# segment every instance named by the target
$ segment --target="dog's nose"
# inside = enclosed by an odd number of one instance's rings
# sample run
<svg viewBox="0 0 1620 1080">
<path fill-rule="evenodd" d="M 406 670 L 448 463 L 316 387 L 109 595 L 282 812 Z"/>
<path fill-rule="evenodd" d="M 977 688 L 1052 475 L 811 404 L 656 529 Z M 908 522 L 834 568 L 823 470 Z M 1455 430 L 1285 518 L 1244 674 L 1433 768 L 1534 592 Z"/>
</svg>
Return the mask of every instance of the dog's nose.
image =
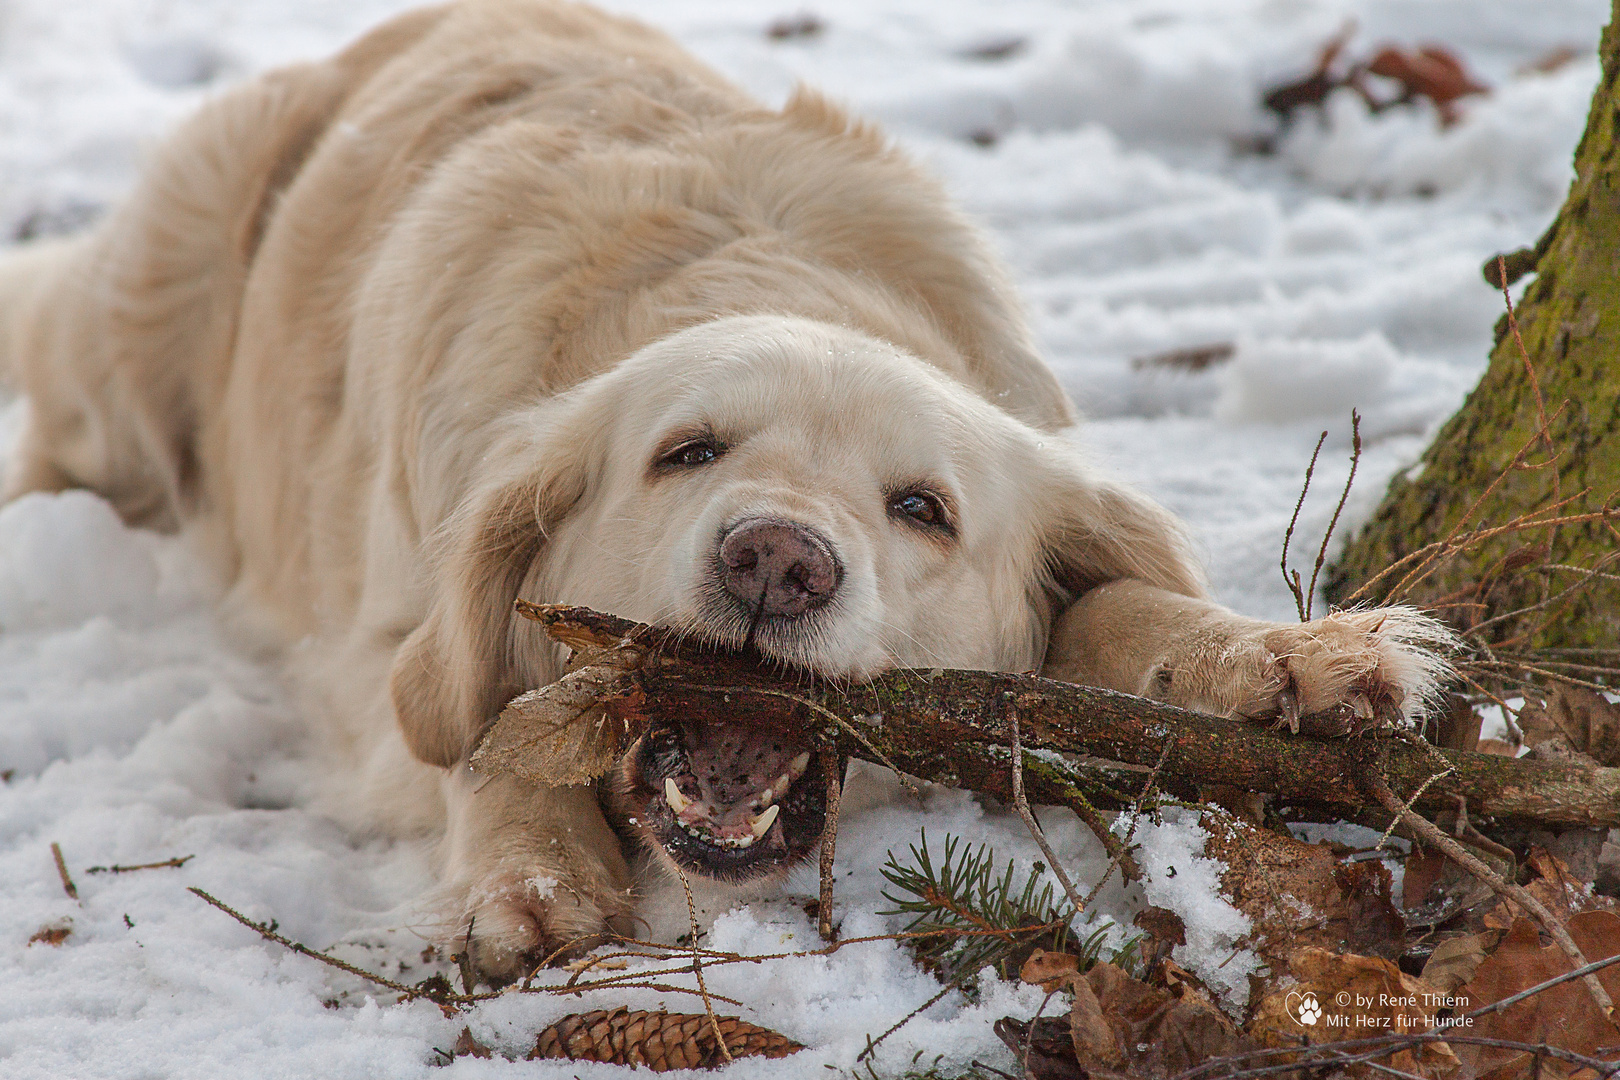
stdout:
<svg viewBox="0 0 1620 1080">
<path fill-rule="evenodd" d="M 728 591 L 752 612 L 763 603 L 763 614 L 776 616 L 798 616 L 829 601 L 841 578 L 841 568 L 828 543 L 811 528 L 799 523 L 768 518 L 742 520 L 725 533 L 719 547 L 720 568 Z"/>
</svg>

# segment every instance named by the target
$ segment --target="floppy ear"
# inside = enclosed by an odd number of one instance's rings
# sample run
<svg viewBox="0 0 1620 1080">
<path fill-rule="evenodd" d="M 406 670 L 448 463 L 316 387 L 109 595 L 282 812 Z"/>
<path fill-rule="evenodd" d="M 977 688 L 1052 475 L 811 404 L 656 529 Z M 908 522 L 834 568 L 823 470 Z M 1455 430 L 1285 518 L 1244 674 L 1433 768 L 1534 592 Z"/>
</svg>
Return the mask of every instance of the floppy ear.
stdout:
<svg viewBox="0 0 1620 1080">
<path fill-rule="evenodd" d="M 528 688 L 519 684 L 513 644 L 514 601 L 543 549 L 548 531 L 583 497 L 590 477 L 584 440 L 555 432 L 537 443 L 527 438 L 503 472 L 474 491 L 439 529 L 439 553 L 432 567 L 432 599 L 428 616 L 400 645 L 390 675 L 390 691 L 396 715 L 411 753 L 425 762 L 449 768 L 462 760 L 483 728 L 509 700 Z"/>
<path fill-rule="evenodd" d="M 1070 477 L 1054 502 L 1045 542 L 1047 569 L 1058 595 L 1059 611 L 1087 592 L 1112 580 L 1135 579 L 1184 596 L 1206 598 L 1207 588 L 1201 568 L 1180 521 L 1141 494 L 1122 485 L 1089 477 Z"/>
</svg>

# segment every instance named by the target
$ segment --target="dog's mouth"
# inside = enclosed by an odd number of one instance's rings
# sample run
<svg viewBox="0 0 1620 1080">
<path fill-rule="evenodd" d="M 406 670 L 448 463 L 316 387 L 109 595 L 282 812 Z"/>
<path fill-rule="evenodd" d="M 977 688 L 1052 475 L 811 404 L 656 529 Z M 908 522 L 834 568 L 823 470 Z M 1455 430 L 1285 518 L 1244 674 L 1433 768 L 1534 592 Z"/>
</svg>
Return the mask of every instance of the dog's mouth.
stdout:
<svg viewBox="0 0 1620 1080">
<path fill-rule="evenodd" d="M 684 724 L 661 724 L 647 730 L 621 760 L 618 799 L 621 812 L 643 837 L 660 847 L 683 870 L 723 881 L 741 882 L 784 870 L 816 849 L 825 826 L 826 796 L 818 750 L 801 735 L 775 725 L 759 726 L 698 721 Z"/>
</svg>

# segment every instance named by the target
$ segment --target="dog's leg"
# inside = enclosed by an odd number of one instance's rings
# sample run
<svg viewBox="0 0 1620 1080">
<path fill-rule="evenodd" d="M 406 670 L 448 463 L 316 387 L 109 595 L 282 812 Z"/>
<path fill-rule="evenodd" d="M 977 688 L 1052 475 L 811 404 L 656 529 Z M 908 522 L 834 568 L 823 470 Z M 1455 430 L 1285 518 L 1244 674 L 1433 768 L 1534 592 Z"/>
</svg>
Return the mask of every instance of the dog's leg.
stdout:
<svg viewBox="0 0 1620 1080">
<path fill-rule="evenodd" d="M 585 951 L 600 942 L 591 939 L 609 930 L 633 934 L 631 876 L 617 837 L 605 821 L 592 786 L 550 787 L 534 785 L 506 776 L 485 777 L 462 765 L 449 771 L 443 787 L 449 814 L 445 848 L 450 925 L 445 928 L 459 947 L 469 924 L 472 928 L 471 960 L 479 972 L 495 982 L 521 977 L 553 953 Z"/>
<path fill-rule="evenodd" d="M 1301 716 L 1320 717 L 1323 731 L 1354 730 L 1378 721 L 1416 718 L 1448 671 L 1441 654 L 1452 640 L 1443 626 L 1407 606 L 1337 612 L 1310 622 L 1292 624 L 1268 622 L 1241 616 L 1213 602 L 1179 595 L 1133 580 L 1121 580 L 1096 588 L 1082 597 L 1056 621 L 1042 674 L 1052 678 L 1115 689 L 1222 716 L 1254 719 L 1275 718 L 1294 726 Z"/>
</svg>

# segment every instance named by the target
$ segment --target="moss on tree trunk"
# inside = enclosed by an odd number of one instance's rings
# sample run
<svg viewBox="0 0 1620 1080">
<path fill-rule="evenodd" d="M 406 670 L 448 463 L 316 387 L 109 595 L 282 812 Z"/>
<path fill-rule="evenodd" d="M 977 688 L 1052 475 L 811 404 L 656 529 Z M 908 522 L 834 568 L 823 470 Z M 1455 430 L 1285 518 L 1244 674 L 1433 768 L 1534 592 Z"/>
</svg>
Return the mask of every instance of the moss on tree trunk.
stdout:
<svg viewBox="0 0 1620 1080">
<path fill-rule="evenodd" d="M 1364 582 L 1409 553 L 1449 536 L 1494 480 L 1507 473 L 1467 524 L 1500 524 L 1522 513 L 1583 492 L 1567 509 L 1571 514 L 1599 510 L 1620 490 L 1620 97 L 1620 0 L 1601 42 L 1603 72 L 1575 158 L 1576 176 L 1559 216 L 1535 248 L 1507 257 L 1509 278 L 1529 269 L 1537 274 L 1516 309 L 1524 346 L 1535 367 L 1554 444 L 1560 453 L 1554 468 L 1512 468 L 1521 449 L 1531 464 L 1546 458 L 1545 448 L 1535 444 L 1540 419 L 1534 388 L 1505 315 L 1499 323 L 1489 369 L 1461 409 L 1447 422 L 1416 466 L 1393 480 L 1379 510 L 1334 566 L 1327 585 L 1328 598 L 1341 604 Z M 1409 595 L 1417 603 L 1466 601 L 1450 611 L 1464 626 L 1532 604 L 1575 584 L 1578 576 L 1542 564 L 1589 566 L 1619 547 L 1610 521 L 1561 526 L 1546 553 L 1533 549 L 1548 538 L 1545 530 L 1501 537 L 1459 554 Z M 1527 642 L 1539 647 L 1615 646 L 1620 640 L 1620 582 L 1605 580 L 1575 598 Z M 1534 625 L 1520 618 L 1493 627 L 1489 637 L 1499 641 Z M 1380 584 L 1373 598 L 1383 599 L 1399 574 Z"/>
</svg>

